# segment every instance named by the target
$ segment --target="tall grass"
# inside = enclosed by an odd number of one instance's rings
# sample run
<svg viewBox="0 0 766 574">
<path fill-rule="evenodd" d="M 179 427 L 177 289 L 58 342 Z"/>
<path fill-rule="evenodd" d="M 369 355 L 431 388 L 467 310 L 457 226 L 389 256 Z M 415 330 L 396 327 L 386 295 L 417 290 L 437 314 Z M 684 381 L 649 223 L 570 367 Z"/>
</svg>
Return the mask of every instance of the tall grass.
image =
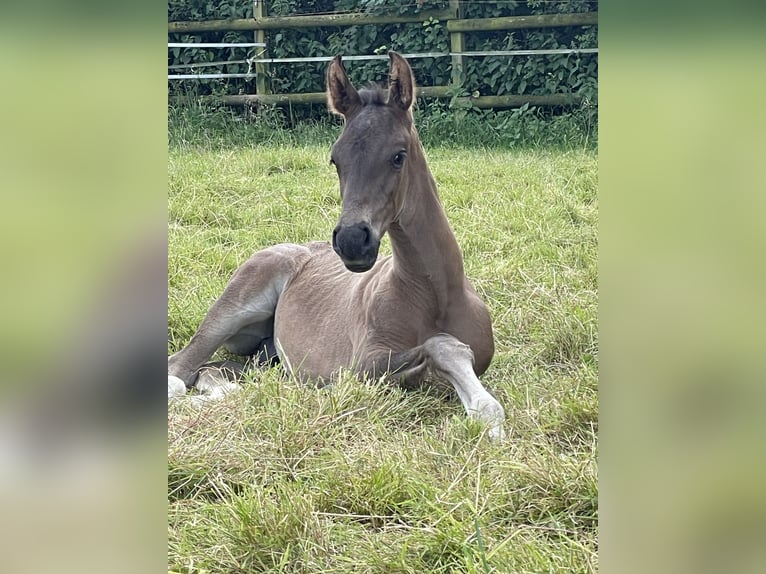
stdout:
<svg viewBox="0 0 766 574">
<path fill-rule="evenodd" d="M 557 114 L 542 108 L 526 107 L 510 110 L 484 110 L 472 108 L 452 108 L 448 102 L 422 99 L 416 103 L 414 114 L 421 140 L 427 146 L 458 147 L 471 146 L 514 148 L 544 147 L 555 149 L 595 149 L 598 140 L 597 125 L 597 107 L 590 105 Z M 170 125 L 169 135 L 171 145 L 190 143 L 198 145 L 250 145 L 254 142 L 290 143 L 325 142 L 341 124 L 340 120 L 329 115 L 318 115 L 319 120 L 301 117 L 290 108 L 262 106 L 256 114 L 248 110 L 224 108 L 190 98 L 176 98 L 177 105 L 169 109 Z"/>
<path fill-rule="evenodd" d="M 169 569 L 178 572 L 413 572 L 588 572 L 597 570 L 597 270 L 596 154 L 588 148 L 514 148 L 484 145 L 464 133 L 466 145 L 438 141 L 437 134 L 428 132 L 426 152 L 448 215 L 464 253 L 467 273 L 490 308 L 498 351 L 483 380 L 506 408 L 508 440 L 496 445 L 483 438 L 484 429 L 464 416 L 460 402 L 442 389 L 405 392 L 384 384 L 362 383 L 346 375 L 329 388 L 317 389 L 290 379 L 278 368 L 251 376 L 241 392 L 201 409 L 187 404 L 172 404 L 168 416 Z M 341 127 L 331 120 L 287 131 L 279 115 L 244 121 L 234 114 L 171 111 L 169 167 L 169 352 L 186 344 L 213 300 L 219 295 L 234 269 L 255 250 L 281 241 L 327 240 L 340 212 L 336 175 L 328 164 L 329 148 Z"/>
</svg>

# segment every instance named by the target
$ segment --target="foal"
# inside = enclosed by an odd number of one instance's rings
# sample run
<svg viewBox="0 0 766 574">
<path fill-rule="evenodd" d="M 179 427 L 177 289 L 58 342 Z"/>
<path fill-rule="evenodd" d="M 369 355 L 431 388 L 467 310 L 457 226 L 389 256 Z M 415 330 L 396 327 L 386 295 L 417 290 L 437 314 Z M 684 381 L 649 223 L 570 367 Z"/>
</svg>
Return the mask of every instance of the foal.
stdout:
<svg viewBox="0 0 766 574">
<path fill-rule="evenodd" d="M 221 345 L 239 356 L 274 351 L 295 377 L 327 380 L 344 367 L 363 377 L 387 376 L 389 380 L 417 383 L 429 373 L 452 384 L 468 414 L 486 423 L 491 438 L 503 438 L 504 409 L 477 379 L 488 367 L 495 351 L 489 313 L 465 276 L 461 251 L 443 210 L 416 131 L 411 110 L 416 93 L 412 69 L 402 56 L 390 51 L 389 89 L 356 89 L 349 81 L 339 55 L 331 62 L 327 75 L 328 107 L 345 118 L 344 130 L 332 148 L 331 161 L 339 176 L 342 211 L 330 243 L 280 244 L 256 253 L 236 271 L 219 299 L 213 304 L 188 346 L 168 358 L 169 396 L 182 393 L 195 382 L 199 370 Z M 378 259 L 379 242 L 385 233 L 389 233 L 393 256 Z"/>
</svg>

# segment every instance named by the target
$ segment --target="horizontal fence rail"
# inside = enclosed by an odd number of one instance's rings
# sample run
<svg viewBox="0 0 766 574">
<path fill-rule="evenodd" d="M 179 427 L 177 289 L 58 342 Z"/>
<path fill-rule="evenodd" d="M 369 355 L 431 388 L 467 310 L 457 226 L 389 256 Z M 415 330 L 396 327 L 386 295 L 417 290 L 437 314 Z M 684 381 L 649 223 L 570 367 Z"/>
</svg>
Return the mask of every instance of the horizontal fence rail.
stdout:
<svg viewBox="0 0 766 574">
<path fill-rule="evenodd" d="M 448 57 L 452 59 L 452 85 L 418 87 L 418 97 L 450 98 L 479 108 L 516 107 L 525 105 L 550 106 L 578 105 L 584 99 L 577 94 L 563 93 L 540 95 L 482 95 L 454 97 L 462 83 L 463 59 L 481 57 L 527 57 L 565 54 L 598 54 L 598 48 L 581 48 L 498 50 L 472 51 L 465 50 L 464 34 L 473 32 L 598 25 L 598 12 L 464 19 L 459 0 L 451 0 L 448 9 L 430 10 L 410 15 L 353 13 L 285 16 L 265 16 L 262 1 L 254 3 L 254 18 L 204 21 L 168 22 L 168 34 L 254 30 L 256 40 L 265 40 L 264 30 L 391 24 L 414 24 L 445 20 L 450 42 L 450 51 L 402 54 L 407 59 Z M 193 73 L 168 73 L 168 80 L 247 79 L 256 81 L 256 93 L 206 97 L 231 105 L 281 105 L 326 103 L 325 92 L 277 94 L 270 93 L 266 79 L 269 65 L 329 62 L 334 56 L 268 58 L 266 42 L 257 41 L 250 43 L 168 43 L 168 48 L 263 48 L 253 57 L 237 60 L 177 64 L 168 66 L 169 70 L 191 69 Z M 246 64 L 248 71 L 241 73 L 194 73 L 195 69 L 217 66 Z M 344 55 L 344 61 L 388 60 L 388 54 Z"/>
<path fill-rule="evenodd" d="M 548 95 L 511 95 L 489 96 L 473 96 L 457 97 L 456 102 L 472 105 L 479 108 L 491 108 L 520 107 L 526 104 L 534 106 L 559 106 L 580 104 L 583 98 L 577 94 L 552 94 Z M 327 95 L 325 91 L 299 94 L 248 94 L 213 96 L 208 98 L 230 105 L 238 106 L 260 104 L 283 106 L 297 104 L 321 104 L 326 103 Z M 417 87 L 417 97 L 444 98 L 453 97 L 452 88 L 448 86 Z"/>
<path fill-rule="evenodd" d="M 231 60 L 207 62 L 168 65 L 168 70 L 179 69 L 196 68 L 221 66 L 226 65 L 245 64 L 249 64 L 255 60 Z M 168 79 L 170 79 L 169 75 Z"/>
<path fill-rule="evenodd" d="M 590 12 L 586 13 L 532 15 L 528 16 L 515 16 L 491 18 L 449 20 L 446 25 L 448 32 L 497 31 L 515 29 L 563 27 L 567 26 L 596 25 L 598 20 L 598 12 Z"/>
<path fill-rule="evenodd" d="M 439 21 L 446 20 L 448 32 L 484 31 L 544 27 L 558 27 L 578 25 L 596 25 L 598 12 L 568 14 L 553 14 L 476 19 L 455 19 L 457 14 L 454 10 L 448 10 L 425 11 L 412 15 L 379 15 L 358 13 L 354 14 L 339 14 L 308 16 L 281 16 L 246 19 L 238 19 L 203 21 L 186 21 L 168 22 L 168 33 L 187 33 L 225 31 L 269 30 L 308 27 L 343 27 L 359 25 L 409 23 L 421 23 L 431 19 Z"/>
<path fill-rule="evenodd" d="M 238 19 L 203 21 L 186 21 L 168 22 L 168 33 L 187 33 L 225 31 L 272 30 L 277 29 L 327 27 L 343 27 L 361 25 L 392 24 L 401 23 L 419 23 L 430 19 L 439 20 L 445 20 L 456 16 L 453 10 L 438 10 L 434 11 L 425 11 L 412 15 L 379 15 L 359 13 L 303 16 L 278 16 L 247 19 Z"/>
<path fill-rule="evenodd" d="M 250 72 L 245 73 L 213 73 L 207 74 L 203 73 L 197 74 L 168 74 L 168 80 L 191 80 L 214 79 L 239 79 L 243 78 L 250 79 L 254 79 L 257 74 Z"/>
<path fill-rule="evenodd" d="M 250 78 L 254 75 L 250 72 L 256 61 L 253 58 L 245 60 L 206 62 L 170 65 L 167 69 L 183 69 L 248 63 L 248 72 L 244 74 L 168 74 L 168 80 L 196 79 Z M 168 42 L 168 48 L 201 49 L 243 48 L 266 47 L 266 43 L 262 42 L 251 42 L 247 43 L 239 42 L 228 43 L 220 42 L 215 43 L 207 42 L 188 42 L 184 43 L 174 42 Z"/>
<path fill-rule="evenodd" d="M 489 51 L 461 52 L 441 52 L 402 54 L 406 59 L 452 57 L 454 56 L 471 57 L 502 56 L 529 56 L 563 54 L 598 53 L 598 48 L 587 48 L 583 49 L 551 49 L 529 50 Z M 332 60 L 334 56 L 318 56 L 314 57 L 274 58 L 239 60 L 220 62 L 205 62 L 198 64 L 184 64 L 167 67 L 171 69 L 192 68 L 219 65 L 266 63 L 301 63 L 328 62 Z M 254 73 L 238 74 L 182 74 L 168 75 L 168 79 L 216 79 L 254 77 Z M 345 61 L 389 60 L 389 55 L 357 55 L 355 56 L 342 56 Z"/>
<path fill-rule="evenodd" d="M 176 43 L 168 42 L 168 48 L 222 48 L 245 47 L 264 47 L 267 45 L 261 42 L 243 43 L 207 43 L 203 42 L 199 43 Z"/>
</svg>

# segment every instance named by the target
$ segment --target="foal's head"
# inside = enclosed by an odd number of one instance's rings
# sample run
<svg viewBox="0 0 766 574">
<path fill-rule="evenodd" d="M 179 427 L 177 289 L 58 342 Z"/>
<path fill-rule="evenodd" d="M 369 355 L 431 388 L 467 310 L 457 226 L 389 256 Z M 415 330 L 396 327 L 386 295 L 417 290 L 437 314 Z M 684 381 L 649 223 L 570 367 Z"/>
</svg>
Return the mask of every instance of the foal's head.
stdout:
<svg viewBox="0 0 766 574">
<path fill-rule="evenodd" d="M 407 171 L 411 145 L 416 138 L 413 133 L 411 108 L 414 100 L 415 86 L 412 71 L 405 59 L 395 52 L 390 52 L 389 89 L 363 89 L 358 92 L 350 82 L 338 55 L 331 63 L 327 75 L 328 105 L 332 111 L 343 116 L 345 120 L 344 130 L 332 148 L 331 161 L 336 167 L 339 176 L 342 210 L 339 222 L 333 233 L 333 248 L 350 271 L 361 272 L 369 270 L 375 264 L 381 239 L 402 208 L 404 188 L 403 182 Z"/>
</svg>

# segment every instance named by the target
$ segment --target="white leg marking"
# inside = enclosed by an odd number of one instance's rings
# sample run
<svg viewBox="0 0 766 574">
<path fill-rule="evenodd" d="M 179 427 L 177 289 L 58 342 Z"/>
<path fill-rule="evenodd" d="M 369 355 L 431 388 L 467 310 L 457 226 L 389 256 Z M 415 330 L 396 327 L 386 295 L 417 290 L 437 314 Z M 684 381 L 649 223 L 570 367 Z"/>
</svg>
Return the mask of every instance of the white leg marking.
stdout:
<svg viewBox="0 0 766 574">
<path fill-rule="evenodd" d="M 169 375 L 168 378 L 168 399 L 178 398 L 186 395 L 187 390 L 184 382 L 179 378 L 175 376 Z"/>
<path fill-rule="evenodd" d="M 473 370 L 473 354 L 469 346 L 464 344 L 454 337 L 446 334 L 439 334 L 427 340 L 423 345 L 431 360 L 431 367 L 435 374 L 444 378 L 453 385 L 467 413 L 472 417 L 482 421 L 488 426 L 488 436 L 494 440 L 501 440 L 506 437 L 503 427 L 505 416 L 503 407 L 483 386 Z"/>
<path fill-rule="evenodd" d="M 209 368 L 201 371 L 195 386 L 199 394 L 191 397 L 193 403 L 199 405 L 211 401 L 220 400 L 232 392 L 236 392 L 240 389 L 240 385 L 229 380 L 220 370 Z"/>
</svg>

